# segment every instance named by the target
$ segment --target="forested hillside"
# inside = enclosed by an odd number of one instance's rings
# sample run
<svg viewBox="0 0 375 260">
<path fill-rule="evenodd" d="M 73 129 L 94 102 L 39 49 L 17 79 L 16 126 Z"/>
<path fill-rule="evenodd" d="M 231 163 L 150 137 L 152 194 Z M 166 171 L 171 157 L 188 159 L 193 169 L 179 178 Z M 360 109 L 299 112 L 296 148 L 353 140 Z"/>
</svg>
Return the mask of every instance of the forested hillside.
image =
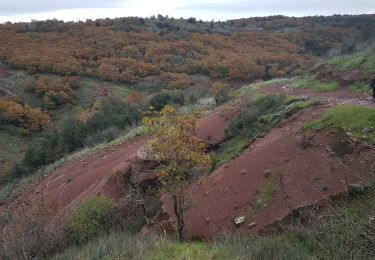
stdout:
<svg viewBox="0 0 375 260">
<path fill-rule="evenodd" d="M 374 203 L 375 149 L 375 105 L 370 94 L 369 84 L 375 76 L 375 15 L 342 15 L 297 18 L 278 16 L 221 21 L 201 21 L 194 18 L 184 19 L 159 15 L 147 18 L 134 17 L 67 22 L 55 20 L 0 24 L 0 232 L 0 259 L 308 259 L 373 259 L 375 255 Z"/>
<path fill-rule="evenodd" d="M 168 82 L 174 87 L 182 87 L 189 84 L 189 75 L 202 74 L 215 78 L 240 81 L 247 81 L 297 75 L 307 71 L 317 61 L 317 57 L 335 52 L 350 52 L 372 40 L 375 29 L 375 15 L 364 15 L 362 16 L 346 16 L 291 18 L 281 16 L 235 20 L 223 22 L 210 22 L 196 21 L 193 17 L 187 20 L 164 17 L 106 19 L 74 23 L 66 23 L 55 20 L 50 21 L 13 24 L 5 24 L 0 27 L 0 59 L 12 66 L 34 72 L 49 72 L 68 75 L 92 76 L 107 80 L 132 84 L 141 82 L 152 76 L 160 76 L 161 81 Z"/>
</svg>

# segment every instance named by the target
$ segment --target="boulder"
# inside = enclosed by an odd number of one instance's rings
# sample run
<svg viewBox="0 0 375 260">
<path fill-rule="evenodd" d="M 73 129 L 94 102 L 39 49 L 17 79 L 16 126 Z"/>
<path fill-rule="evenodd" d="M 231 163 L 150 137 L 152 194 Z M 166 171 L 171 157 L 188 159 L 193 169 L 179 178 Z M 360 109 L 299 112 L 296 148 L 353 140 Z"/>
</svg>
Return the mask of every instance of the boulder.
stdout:
<svg viewBox="0 0 375 260">
<path fill-rule="evenodd" d="M 137 151 L 137 159 L 143 161 L 151 161 L 155 160 L 155 156 L 153 152 L 151 147 L 148 145 L 146 145 L 142 147 Z"/>
<path fill-rule="evenodd" d="M 153 183 L 157 178 L 157 176 L 155 172 L 151 170 L 147 170 L 149 171 L 144 171 L 137 174 L 135 175 L 137 176 L 132 176 L 132 183 L 137 186 L 146 188 L 147 187 L 151 186 Z"/>
<path fill-rule="evenodd" d="M 131 172 L 132 164 L 128 162 L 123 162 L 113 168 L 112 173 L 114 175 L 126 177 L 126 178 L 130 176 L 131 174 Z"/>
<path fill-rule="evenodd" d="M 143 227 L 140 233 L 141 235 L 146 236 L 152 234 L 162 235 L 166 236 L 166 235 L 177 238 L 177 227 L 175 222 L 174 217 L 169 214 L 167 209 L 168 205 L 170 207 L 170 202 L 166 194 L 161 197 L 162 206 L 156 215 L 144 226 Z"/>
<path fill-rule="evenodd" d="M 340 85 L 342 86 L 346 86 L 356 82 L 362 81 L 364 76 L 362 72 L 358 70 L 353 70 L 349 72 L 348 72 L 341 76 L 340 81 Z"/>
</svg>

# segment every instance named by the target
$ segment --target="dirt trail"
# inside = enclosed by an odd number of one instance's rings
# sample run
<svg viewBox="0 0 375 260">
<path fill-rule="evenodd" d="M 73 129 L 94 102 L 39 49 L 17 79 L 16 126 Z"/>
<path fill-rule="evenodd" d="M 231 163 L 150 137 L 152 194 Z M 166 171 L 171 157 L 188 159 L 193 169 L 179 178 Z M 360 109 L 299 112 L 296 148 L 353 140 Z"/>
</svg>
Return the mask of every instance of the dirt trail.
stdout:
<svg viewBox="0 0 375 260">
<path fill-rule="evenodd" d="M 331 92 L 317 92 L 307 89 L 294 89 L 287 86 L 289 85 L 276 85 L 267 87 L 262 90 L 265 93 L 275 93 L 282 94 L 291 95 L 299 97 L 311 98 L 315 98 L 323 100 L 332 105 L 348 104 L 355 105 L 366 106 L 375 108 L 375 103 L 370 95 L 365 94 L 361 93 L 352 93 L 347 91 L 343 89 L 337 91 Z"/>
</svg>

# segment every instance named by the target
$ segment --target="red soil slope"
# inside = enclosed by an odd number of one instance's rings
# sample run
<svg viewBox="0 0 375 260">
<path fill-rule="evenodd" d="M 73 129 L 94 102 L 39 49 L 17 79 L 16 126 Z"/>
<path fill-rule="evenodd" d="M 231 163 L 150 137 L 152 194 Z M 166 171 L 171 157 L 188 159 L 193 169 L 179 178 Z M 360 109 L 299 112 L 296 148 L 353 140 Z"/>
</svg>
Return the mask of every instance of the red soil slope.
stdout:
<svg viewBox="0 0 375 260">
<path fill-rule="evenodd" d="M 22 190 L 20 195 L 14 200 L 7 204 L 0 207 L 0 214 L 10 210 L 20 204 L 27 202 L 37 202 L 41 197 L 51 199 L 55 202 L 57 209 L 57 215 L 63 215 L 69 212 L 76 206 L 88 198 L 100 194 L 105 194 L 109 195 L 115 199 L 119 199 L 124 194 L 124 185 L 123 181 L 131 174 L 131 168 L 136 158 L 138 150 L 146 144 L 146 138 L 138 138 L 119 145 L 115 146 L 62 167 L 58 169 L 51 175 L 34 184 L 29 185 Z M 230 121 L 228 114 L 234 116 L 232 109 L 228 112 L 221 109 L 217 109 L 207 117 L 200 120 L 198 131 L 198 136 L 209 145 L 222 142 L 225 138 L 224 129 L 229 125 Z M 140 173 L 140 178 L 145 177 Z"/>
<path fill-rule="evenodd" d="M 145 144 L 145 138 L 138 138 L 117 146 L 112 147 L 85 158 L 62 167 L 56 170 L 52 175 L 45 178 L 39 182 L 25 187 L 16 199 L 0 208 L 0 213 L 9 210 L 23 203 L 30 202 L 35 202 L 42 198 L 52 199 L 57 208 L 57 214 L 64 214 L 86 199 L 99 194 L 107 194 L 116 199 L 122 195 L 122 190 L 117 178 L 119 174 L 125 175 L 127 171 L 126 163 L 131 167 L 131 161 L 134 160 L 137 150 Z"/>
<path fill-rule="evenodd" d="M 205 117 L 200 120 L 197 131 L 197 135 L 198 139 L 205 143 L 209 146 L 213 146 L 217 145 L 225 140 L 225 130 L 229 125 L 231 121 L 238 112 L 237 108 L 227 107 L 229 108 L 220 108 L 215 110 Z"/>
<path fill-rule="evenodd" d="M 328 106 L 309 108 L 282 123 L 281 127 L 275 129 L 265 137 L 257 141 L 244 151 L 242 155 L 216 170 L 200 184 L 194 185 L 189 191 L 192 206 L 186 212 L 186 233 L 188 237 L 214 237 L 224 232 L 231 232 L 243 234 L 269 230 L 275 228 L 276 224 L 284 219 L 294 210 L 320 201 L 346 191 L 349 184 L 358 183 L 370 177 L 369 162 L 374 161 L 375 157 L 373 150 L 357 145 L 350 154 L 339 155 L 334 152 L 335 142 L 339 143 L 346 138 L 325 133 L 318 133 L 307 138 L 299 130 L 304 123 L 318 116 L 326 110 Z M 12 209 L 20 203 L 30 202 L 34 203 L 42 197 L 52 198 L 56 203 L 58 215 L 64 215 L 84 200 L 95 195 L 105 193 L 117 199 L 125 192 L 121 180 L 129 176 L 138 151 L 147 141 L 143 138 L 139 138 L 97 153 L 58 169 L 51 175 L 34 184 L 28 185 L 14 201 L 0 207 L 0 214 Z M 199 139 L 213 146 L 225 140 L 224 130 L 238 111 L 234 109 L 218 109 L 200 122 L 197 134 Z M 298 92 L 293 95 L 305 96 L 316 95 L 327 100 L 331 104 L 348 103 L 372 106 L 369 100 L 344 93 L 337 94 Z M 165 196 L 163 210 L 154 218 L 155 222 L 168 224 L 172 232 L 173 212 Z M 277 188 L 270 200 L 263 203 L 259 198 L 263 184 L 273 178 L 276 180 Z M 291 90 L 282 86 L 277 86 L 264 89 L 269 93 L 284 93 L 291 94 Z M 245 222 L 237 228 L 234 224 L 234 218 L 245 215 Z M 152 225 L 144 227 L 144 233 L 152 229 Z M 248 228 L 250 222 L 256 222 L 256 227 Z"/>
<path fill-rule="evenodd" d="M 317 133 L 309 137 L 308 147 L 302 147 L 301 142 L 307 138 L 299 130 L 303 124 L 318 116 L 325 111 L 327 107 L 309 109 L 283 122 L 282 126 L 274 130 L 264 138 L 255 142 L 237 158 L 218 168 L 201 184 L 194 185 L 188 192 L 191 205 L 186 211 L 186 226 L 185 230 L 187 237 L 211 238 L 227 232 L 240 234 L 244 234 L 262 231 L 266 232 L 289 215 L 292 211 L 310 205 L 314 205 L 318 202 L 347 191 L 349 185 L 358 183 L 371 177 L 370 167 L 367 162 L 375 159 L 375 152 L 365 147 L 358 147 L 350 154 L 339 156 L 333 150 L 337 138 L 342 138 L 331 134 L 323 133 Z M 277 176 L 276 180 L 278 189 L 270 201 L 262 202 L 256 201 L 262 191 L 262 185 L 273 176 Z M 175 224 L 172 208 L 168 199 L 164 197 L 164 208 L 171 222 Z M 237 228 L 233 221 L 240 216 L 245 216 L 245 222 Z M 254 209 L 255 203 L 261 203 L 260 209 Z M 257 223 L 255 227 L 248 228 L 251 222 Z M 156 222 L 162 220 L 155 218 Z"/>
</svg>

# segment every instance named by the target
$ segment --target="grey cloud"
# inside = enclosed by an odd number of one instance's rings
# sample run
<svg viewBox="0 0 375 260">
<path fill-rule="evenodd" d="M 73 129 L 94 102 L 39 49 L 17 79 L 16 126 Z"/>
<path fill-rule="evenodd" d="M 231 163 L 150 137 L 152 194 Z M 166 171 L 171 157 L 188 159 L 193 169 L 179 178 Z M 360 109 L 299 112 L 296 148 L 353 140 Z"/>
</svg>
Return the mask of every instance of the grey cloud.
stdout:
<svg viewBox="0 0 375 260">
<path fill-rule="evenodd" d="M 85 8 L 108 8 L 122 6 L 128 1 L 120 0 L 0 0 L 0 15 L 12 15 L 33 13 L 37 13 L 53 11 L 68 9 Z"/>
<path fill-rule="evenodd" d="M 307 1 L 299 0 L 265 0 L 261 1 L 257 0 L 235 0 L 227 3 L 199 3 L 181 6 L 178 8 L 186 10 L 199 10 L 212 12 L 229 13 L 250 13 L 248 12 L 277 13 L 310 13 L 312 14 L 317 13 L 367 13 L 375 11 L 375 0 L 311 0 Z"/>
</svg>

